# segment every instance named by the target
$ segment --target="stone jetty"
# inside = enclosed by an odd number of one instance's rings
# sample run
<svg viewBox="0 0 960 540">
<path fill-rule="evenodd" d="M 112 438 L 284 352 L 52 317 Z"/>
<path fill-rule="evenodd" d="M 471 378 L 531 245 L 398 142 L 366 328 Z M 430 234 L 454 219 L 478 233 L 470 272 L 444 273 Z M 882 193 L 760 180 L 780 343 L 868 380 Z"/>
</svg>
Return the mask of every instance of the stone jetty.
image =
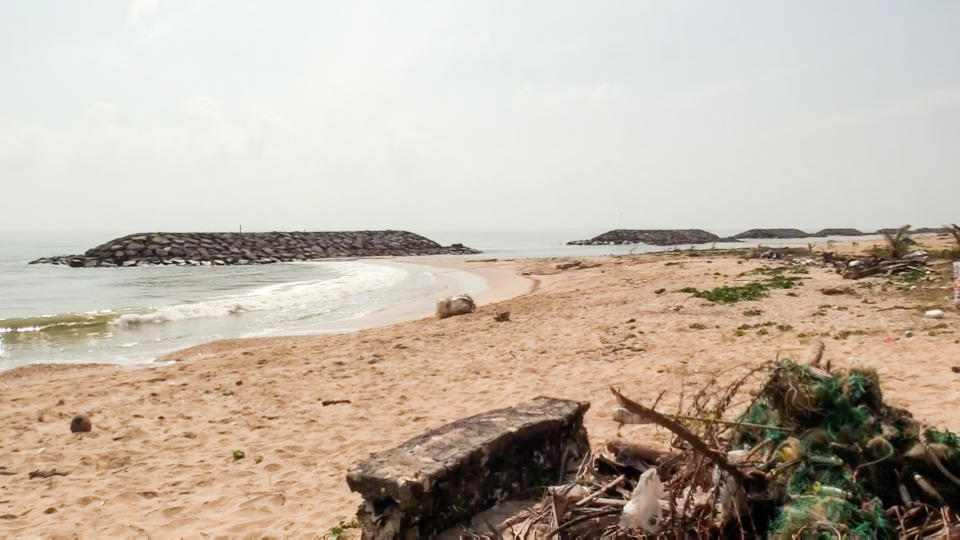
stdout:
<svg viewBox="0 0 960 540">
<path fill-rule="evenodd" d="M 443 246 L 427 238 L 410 232 L 386 230 L 382 231 L 217 233 L 138 233 L 115 239 L 87 251 L 83 254 L 48 257 L 33 260 L 30 264 L 55 264 L 76 267 L 125 267 L 145 265 L 180 265 L 185 266 L 262 264 L 346 257 L 438 255 L 451 254 L 475 254 L 481 252 L 458 244 Z"/>
<path fill-rule="evenodd" d="M 868 234 L 854 228 L 826 228 L 828 229 L 823 229 L 811 235 L 815 237 L 840 236 L 862 236 Z"/>
<path fill-rule="evenodd" d="M 812 236 L 808 233 L 798 229 L 787 229 L 781 228 L 779 229 L 753 229 L 734 235 L 734 238 L 741 239 L 786 239 L 807 238 Z"/>
<path fill-rule="evenodd" d="M 734 240 L 721 238 L 714 234 L 703 230 L 695 229 L 671 230 L 631 230 L 621 229 L 619 230 L 612 230 L 587 240 L 577 240 L 568 242 L 567 245 L 624 245 L 641 243 L 651 245 L 664 246 L 694 244 L 700 244 Z"/>
</svg>

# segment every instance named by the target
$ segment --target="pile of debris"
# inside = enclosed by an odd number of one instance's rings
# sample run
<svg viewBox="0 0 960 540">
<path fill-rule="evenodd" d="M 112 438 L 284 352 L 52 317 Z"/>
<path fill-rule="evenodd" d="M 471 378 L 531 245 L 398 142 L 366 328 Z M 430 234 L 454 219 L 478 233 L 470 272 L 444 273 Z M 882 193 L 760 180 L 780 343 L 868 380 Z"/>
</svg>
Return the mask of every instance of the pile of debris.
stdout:
<svg viewBox="0 0 960 540">
<path fill-rule="evenodd" d="M 577 479 L 565 485 L 549 488 L 541 501 L 497 527 L 497 534 L 516 538 L 561 536 L 566 538 L 695 537 L 845 538 L 916 538 L 960 535 L 960 436 L 934 429 L 915 420 L 908 411 L 884 403 L 877 373 L 868 369 L 834 370 L 820 368 L 821 343 L 804 363 L 785 360 L 764 364 L 722 388 L 714 381 L 704 387 L 676 415 L 666 413 L 644 406 L 612 388 L 619 404 L 613 418 L 622 423 L 654 423 L 673 433 L 672 451 L 662 453 L 636 444 L 614 441 L 583 465 Z M 756 383 L 761 383 L 740 415 L 726 420 L 729 409 Z"/>
<path fill-rule="evenodd" d="M 923 251 L 917 251 L 909 255 L 902 257 L 877 257 L 873 256 L 861 257 L 847 257 L 839 256 L 833 253 L 823 253 L 823 263 L 832 264 L 845 279 L 858 279 L 877 274 L 891 275 L 911 271 L 926 273 L 929 255 Z"/>
</svg>

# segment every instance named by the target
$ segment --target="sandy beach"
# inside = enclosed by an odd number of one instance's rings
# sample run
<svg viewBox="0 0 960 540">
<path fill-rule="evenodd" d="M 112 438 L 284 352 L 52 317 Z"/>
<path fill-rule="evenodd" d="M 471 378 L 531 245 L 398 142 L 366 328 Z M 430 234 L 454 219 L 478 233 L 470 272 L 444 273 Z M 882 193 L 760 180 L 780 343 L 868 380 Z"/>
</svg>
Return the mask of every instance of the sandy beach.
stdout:
<svg viewBox="0 0 960 540">
<path fill-rule="evenodd" d="M 732 304 L 714 304 L 677 291 L 685 287 L 706 288 L 757 281 L 757 269 L 779 267 L 783 263 L 728 254 L 703 253 L 589 258 L 570 268 L 558 269 L 565 260 L 465 261 L 451 258 L 417 259 L 417 263 L 465 270 L 483 276 L 491 287 L 479 296 L 477 313 L 438 321 L 422 311 L 406 313 L 403 322 L 341 334 L 222 341 L 171 354 L 172 363 L 137 369 L 102 366 L 36 367 L 0 373 L 0 537 L 322 537 L 342 520 L 350 521 L 361 499 L 346 488 L 345 472 L 356 461 L 446 422 L 541 395 L 591 401 L 585 422 L 595 448 L 619 431 L 608 413 L 614 402 L 607 388 L 613 384 L 641 401 L 653 399 L 662 389 L 666 406 L 710 376 L 727 377 L 746 367 L 781 356 L 798 355 L 818 338 L 826 342 L 826 358 L 835 366 L 867 365 L 879 371 L 886 398 L 932 424 L 960 432 L 960 372 L 960 323 L 944 273 L 906 287 L 883 279 L 844 280 L 830 268 L 807 265 L 798 288 L 771 291 L 769 298 Z M 621 428 L 620 435 L 664 443 L 668 437 L 648 426 Z M 87 413 L 95 426 L 89 434 L 70 434 L 69 423 L 75 413 Z M 512 312 L 511 322 L 495 323 L 492 314 L 504 307 Z M 943 319 L 924 318 L 924 310 L 936 306 L 948 312 Z M 27 473 L 54 470 L 67 474 L 33 479 Z M 851 294 L 823 295 L 826 287 L 851 288 Z M 859 249 L 850 243 L 830 249 Z"/>
</svg>

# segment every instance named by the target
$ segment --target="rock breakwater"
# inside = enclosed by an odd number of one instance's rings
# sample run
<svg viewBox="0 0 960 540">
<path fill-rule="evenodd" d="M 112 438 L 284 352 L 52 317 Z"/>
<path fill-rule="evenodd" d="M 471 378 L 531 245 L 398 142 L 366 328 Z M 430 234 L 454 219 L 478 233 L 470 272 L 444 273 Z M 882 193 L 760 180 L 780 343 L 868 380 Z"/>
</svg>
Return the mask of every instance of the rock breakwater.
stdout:
<svg viewBox="0 0 960 540">
<path fill-rule="evenodd" d="M 695 229 L 685 229 L 683 230 L 612 230 L 587 240 L 577 240 L 568 242 L 567 245 L 619 245 L 643 243 L 643 244 L 663 246 L 710 243 L 724 241 L 737 241 L 721 238 L 714 234 L 703 230 Z"/>
<path fill-rule="evenodd" d="M 840 236 L 863 236 L 869 234 L 854 228 L 826 228 L 828 229 L 823 229 L 811 235 L 815 237 Z"/>
<path fill-rule="evenodd" d="M 787 239 L 806 238 L 812 235 L 799 229 L 751 229 L 733 236 L 734 238 L 743 239 Z"/>
<path fill-rule="evenodd" d="M 344 257 L 401 256 L 454 254 L 475 254 L 481 252 L 458 244 L 443 246 L 427 238 L 410 232 L 387 230 L 383 231 L 215 233 L 138 233 L 115 239 L 88 250 L 84 254 L 46 257 L 35 260 L 29 264 L 55 264 L 76 267 L 106 267 L 152 265 L 231 265 L 262 264 Z"/>
</svg>

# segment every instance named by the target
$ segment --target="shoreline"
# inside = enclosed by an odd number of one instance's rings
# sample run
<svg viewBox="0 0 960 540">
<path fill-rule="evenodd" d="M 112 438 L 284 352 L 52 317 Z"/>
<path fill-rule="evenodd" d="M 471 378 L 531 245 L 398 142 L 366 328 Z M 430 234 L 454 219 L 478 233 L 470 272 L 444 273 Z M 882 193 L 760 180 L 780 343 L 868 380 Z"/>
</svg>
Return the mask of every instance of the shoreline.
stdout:
<svg viewBox="0 0 960 540">
<path fill-rule="evenodd" d="M 484 306 L 509 300 L 525 294 L 533 288 L 536 281 L 520 275 L 516 271 L 519 266 L 518 261 L 503 261 L 471 263 L 462 256 L 443 257 L 394 257 L 373 259 L 376 264 L 410 265 L 433 269 L 441 282 L 441 290 L 434 296 L 439 297 L 467 292 L 473 297 L 479 309 Z M 153 362 L 131 367 L 136 368 L 195 360 L 236 346 L 278 343 L 288 339 L 353 334 L 366 330 L 382 328 L 435 317 L 436 298 L 426 296 L 418 300 L 402 303 L 365 314 L 357 318 L 329 323 L 310 331 L 286 333 L 264 336 L 230 338 L 210 341 L 173 351 L 157 357 Z"/>
<path fill-rule="evenodd" d="M 399 256 L 333 259 L 328 262 L 358 261 L 404 268 L 415 267 L 415 271 L 424 271 L 436 277 L 440 288 L 435 294 L 381 308 L 355 318 L 321 323 L 310 329 L 283 331 L 262 336 L 242 336 L 204 341 L 184 347 L 173 347 L 143 362 L 129 364 L 108 362 L 72 362 L 68 363 L 40 362 L 0 370 L 0 376 L 20 378 L 29 376 L 34 372 L 48 374 L 58 370 L 71 371 L 101 368 L 136 369 L 167 365 L 175 361 L 170 358 L 187 351 L 224 342 L 236 343 L 257 340 L 269 340 L 300 336 L 353 333 L 366 329 L 392 325 L 433 316 L 436 302 L 440 297 L 464 293 L 472 294 L 478 306 L 508 299 L 523 294 L 529 290 L 534 282 L 515 273 L 516 263 L 509 261 L 499 261 L 482 265 L 470 262 L 462 255 L 444 256 Z"/>
</svg>

